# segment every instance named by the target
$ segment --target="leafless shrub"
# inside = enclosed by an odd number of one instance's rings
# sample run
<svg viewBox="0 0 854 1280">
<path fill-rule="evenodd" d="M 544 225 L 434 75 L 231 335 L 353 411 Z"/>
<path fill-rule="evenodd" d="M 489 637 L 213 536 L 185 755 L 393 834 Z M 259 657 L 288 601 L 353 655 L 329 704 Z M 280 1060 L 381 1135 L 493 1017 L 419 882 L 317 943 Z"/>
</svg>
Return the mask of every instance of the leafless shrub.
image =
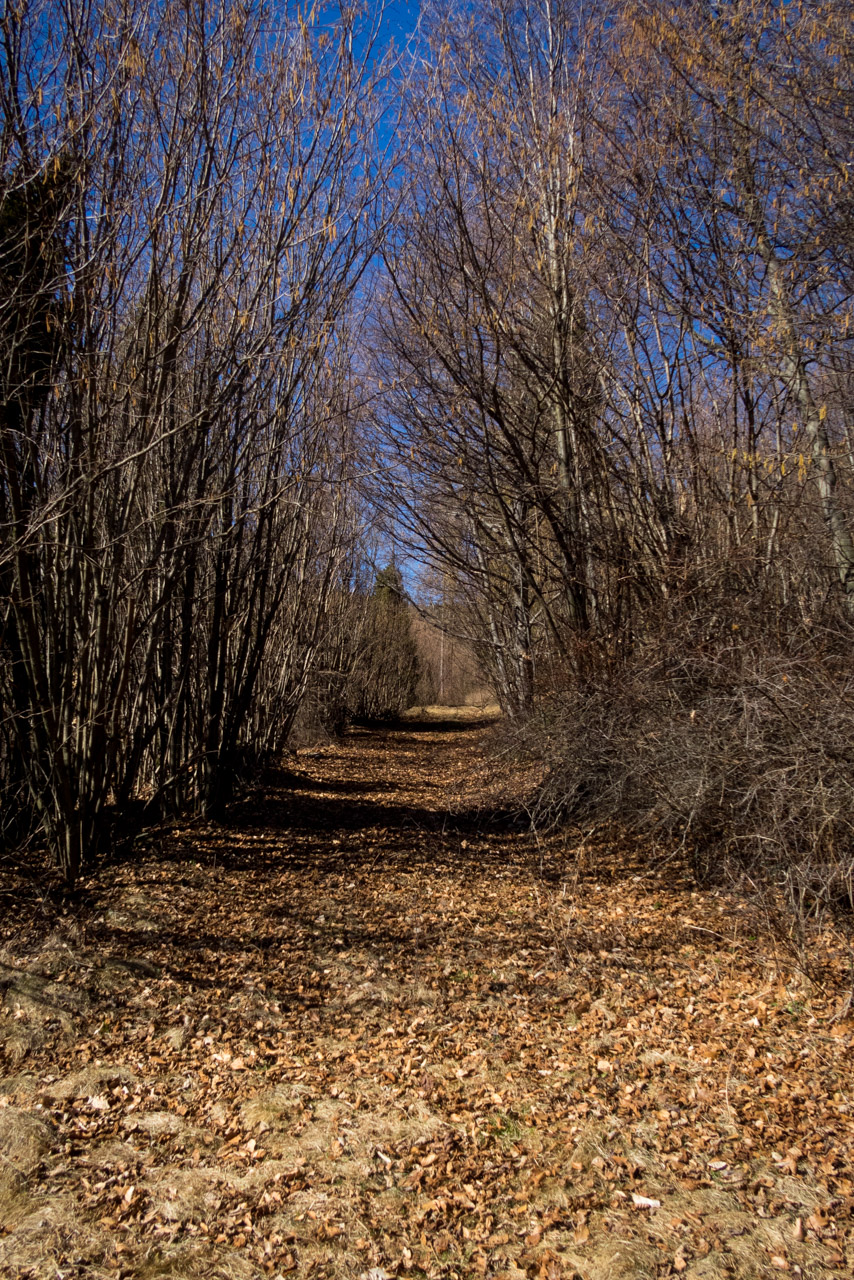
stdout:
<svg viewBox="0 0 854 1280">
<path fill-rule="evenodd" d="M 520 738 L 526 749 L 541 756 L 549 768 L 532 812 L 538 824 L 572 821 L 584 826 L 613 819 L 658 841 L 679 841 L 691 852 L 696 873 L 702 880 L 727 876 L 787 909 L 785 927 L 800 946 L 810 930 L 831 912 L 854 907 L 854 684 L 849 665 L 833 647 L 813 644 L 796 653 L 773 653 L 730 642 L 678 652 L 675 648 L 642 654 L 618 672 L 546 699 Z"/>
</svg>

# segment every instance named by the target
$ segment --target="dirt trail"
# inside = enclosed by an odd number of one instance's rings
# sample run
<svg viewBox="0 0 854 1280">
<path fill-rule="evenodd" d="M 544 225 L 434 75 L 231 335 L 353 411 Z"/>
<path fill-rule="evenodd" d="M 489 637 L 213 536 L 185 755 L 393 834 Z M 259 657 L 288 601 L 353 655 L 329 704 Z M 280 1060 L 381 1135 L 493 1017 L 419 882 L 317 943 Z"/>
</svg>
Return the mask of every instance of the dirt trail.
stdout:
<svg viewBox="0 0 854 1280">
<path fill-rule="evenodd" d="M 482 725 L 431 723 L 384 733 L 356 732 L 340 744 L 300 753 L 288 770 L 269 773 L 223 827 L 192 824 L 156 838 L 136 860 L 104 867 L 87 883 L 76 911 L 50 918 L 11 874 L 2 901 L 13 906 L 0 930 L 0 1276 L 11 1278 L 301 1277 L 498 1276 L 527 1280 L 737 1276 L 850 1274 L 852 1209 L 851 1022 L 838 1019 L 839 988 L 818 990 L 777 960 L 747 910 L 721 893 L 699 891 L 675 859 L 652 871 L 636 849 L 603 839 L 592 848 L 536 839 L 495 812 L 507 781 L 481 754 Z"/>
</svg>

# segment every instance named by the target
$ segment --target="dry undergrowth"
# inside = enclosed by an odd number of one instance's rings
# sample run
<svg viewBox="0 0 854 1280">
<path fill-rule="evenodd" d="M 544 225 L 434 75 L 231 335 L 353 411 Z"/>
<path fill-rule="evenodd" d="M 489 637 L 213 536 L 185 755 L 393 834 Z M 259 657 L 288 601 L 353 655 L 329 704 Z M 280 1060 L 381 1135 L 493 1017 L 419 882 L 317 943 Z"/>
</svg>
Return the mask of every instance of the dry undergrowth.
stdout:
<svg viewBox="0 0 854 1280">
<path fill-rule="evenodd" d="M 224 828 L 193 826 L 159 837 L 136 861 L 105 868 L 92 878 L 76 911 L 53 917 L 22 880 L 10 876 L 0 969 L 0 1275 L 10 1279 L 276 1277 L 491 1276 L 533 1280 L 684 1276 L 848 1275 L 851 1265 L 851 1022 L 841 1021 L 843 940 L 825 936 L 823 988 L 787 970 L 742 903 L 695 887 L 678 861 L 651 869 L 638 848 L 606 840 L 582 848 L 537 840 L 489 812 L 518 782 L 489 767 L 479 750 L 483 728 L 448 718 L 302 753 L 290 773 L 271 774 Z"/>
</svg>

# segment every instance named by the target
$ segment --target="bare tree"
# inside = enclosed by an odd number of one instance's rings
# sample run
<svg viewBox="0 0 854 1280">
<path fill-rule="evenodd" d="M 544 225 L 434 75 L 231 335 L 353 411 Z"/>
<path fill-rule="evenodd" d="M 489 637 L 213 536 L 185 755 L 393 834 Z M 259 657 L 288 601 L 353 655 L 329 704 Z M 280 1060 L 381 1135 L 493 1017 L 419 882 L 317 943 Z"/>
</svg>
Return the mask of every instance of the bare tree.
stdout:
<svg viewBox="0 0 854 1280">
<path fill-rule="evenodd" d="M 409 84 L 408 120 L 413 134 L 406 202 L 384 258 L 392 292 L 383 327 L 386 362 L 383 374 L 397 464 L 394 499 L 421 540 L 479 584 L 483 600 L 491 599 L 488 622 L 506 709 L 529 710 L 533 693 L 533 635 L 545 629 L 557 647 L 565 646 L 567 632 L 582 637 L 596 618 L 595 550 L 600 490 L 608 469 L 598 430 L 601 358 L 587 318 L 590 272 L 585 256 L 583 159 L 595 54 L 587 58 L 588 31 L 576 23 L 569 5 L 542 2 L 511 4 L 496 0 L 476 12 L 437 13 L 430 29 L 431 58 Z M 419 479 L 407 491 L 407 455 Z"/>
<path fill-rule="evenodd" d="M 602 187 L 626 258 L 643 264 L 652 314 L 669 335 L 658 362 L 684 363 L 704 385 L 705 416 L 717 401 L 721 448 L 729 435 L 730 532 L 736 532 L 735 506 L 742 504 L 766 567 L 779 563 L 783 492 L 793 496 L 785 477 L 787 466 L 815 489 L 835 575 L 850 610 L 854 546 L 837 439 L 845 427 L 843 405 L 830 399 L 830 370 L 845 365 L 850 344 L 842 318 L 851 304 L 842 244 L 828 237 L 829 211 L 842 181 L 838 158 L 828 145 L 850 95 L 837 38 L 850 39 L 849 24 L 839 6 L 797 5 L 785 12 L 752 2 L 718 8 L 699 0 L 692 4 L 642 4 L 626 13 L 625 34 L 614 55 L 623 72 L 622 125 L 610 129 L 609 163 L 612 183 Z"/>
<path fill-rule="evenodd" d="M 129 4 L 57 11 L 37 2 L 5 15 L 0 79 L 3 270 L 14 285 L 0 318 L 5 372 L 0 510 L 6 594 L 2 677 L 30 793 L 59 866 L 69 882 L 98 849 L 110 803 L 130 799 L 141 786 L 173 806 L 197 801 L 210 811 L 226 798 L 265 655 L 321 516 L 318 496 L 333 478 L 324 463 L 325 433 L 340 380 L 336 367 L 339 329 L 368 256 L 381 183 L 372 185 L 371 139 L 377 104 L 345 19 L 332 29 L 284 18 L 274 27 L 261 9 L 236 3 L 142 6 Z"/>
</svg>

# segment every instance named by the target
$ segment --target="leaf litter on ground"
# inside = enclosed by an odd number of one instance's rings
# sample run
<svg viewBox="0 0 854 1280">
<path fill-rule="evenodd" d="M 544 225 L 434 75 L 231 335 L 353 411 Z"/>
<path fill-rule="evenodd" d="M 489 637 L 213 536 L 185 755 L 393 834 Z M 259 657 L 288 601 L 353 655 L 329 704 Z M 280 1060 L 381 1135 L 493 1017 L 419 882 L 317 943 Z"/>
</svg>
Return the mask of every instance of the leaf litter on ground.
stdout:
<svg viewBox="0 0 854 1280">
<path fill-rule="evenodd" d="M 641 844 L 608 831 L 574 844 L 565 834 L 539 838 L 511 821 L 499 805 L 525 782 L 484 750 L 484 725 L 452 719 L 382 731 L 356 730 L 341 742 L 304 752 L 262 778 L 222 826 L 192 822 L 161 833 L 144 852 L 96 871 L 75 910 L 57 915 L 10 873 L 0 945 L 0 1274 L 13 1280 L 197 1277 L 499 1277 L 531 1280 L 847 1274 L 854 1263 L 851 1082 L 852 1021 L 844 1016 L 847 940 L 827 931 L 821 988 L 786 966 L 748 905 L 718 889 L 698 889 L 685 862 L 674 856 L 656 867 Z"/>
</svg>

